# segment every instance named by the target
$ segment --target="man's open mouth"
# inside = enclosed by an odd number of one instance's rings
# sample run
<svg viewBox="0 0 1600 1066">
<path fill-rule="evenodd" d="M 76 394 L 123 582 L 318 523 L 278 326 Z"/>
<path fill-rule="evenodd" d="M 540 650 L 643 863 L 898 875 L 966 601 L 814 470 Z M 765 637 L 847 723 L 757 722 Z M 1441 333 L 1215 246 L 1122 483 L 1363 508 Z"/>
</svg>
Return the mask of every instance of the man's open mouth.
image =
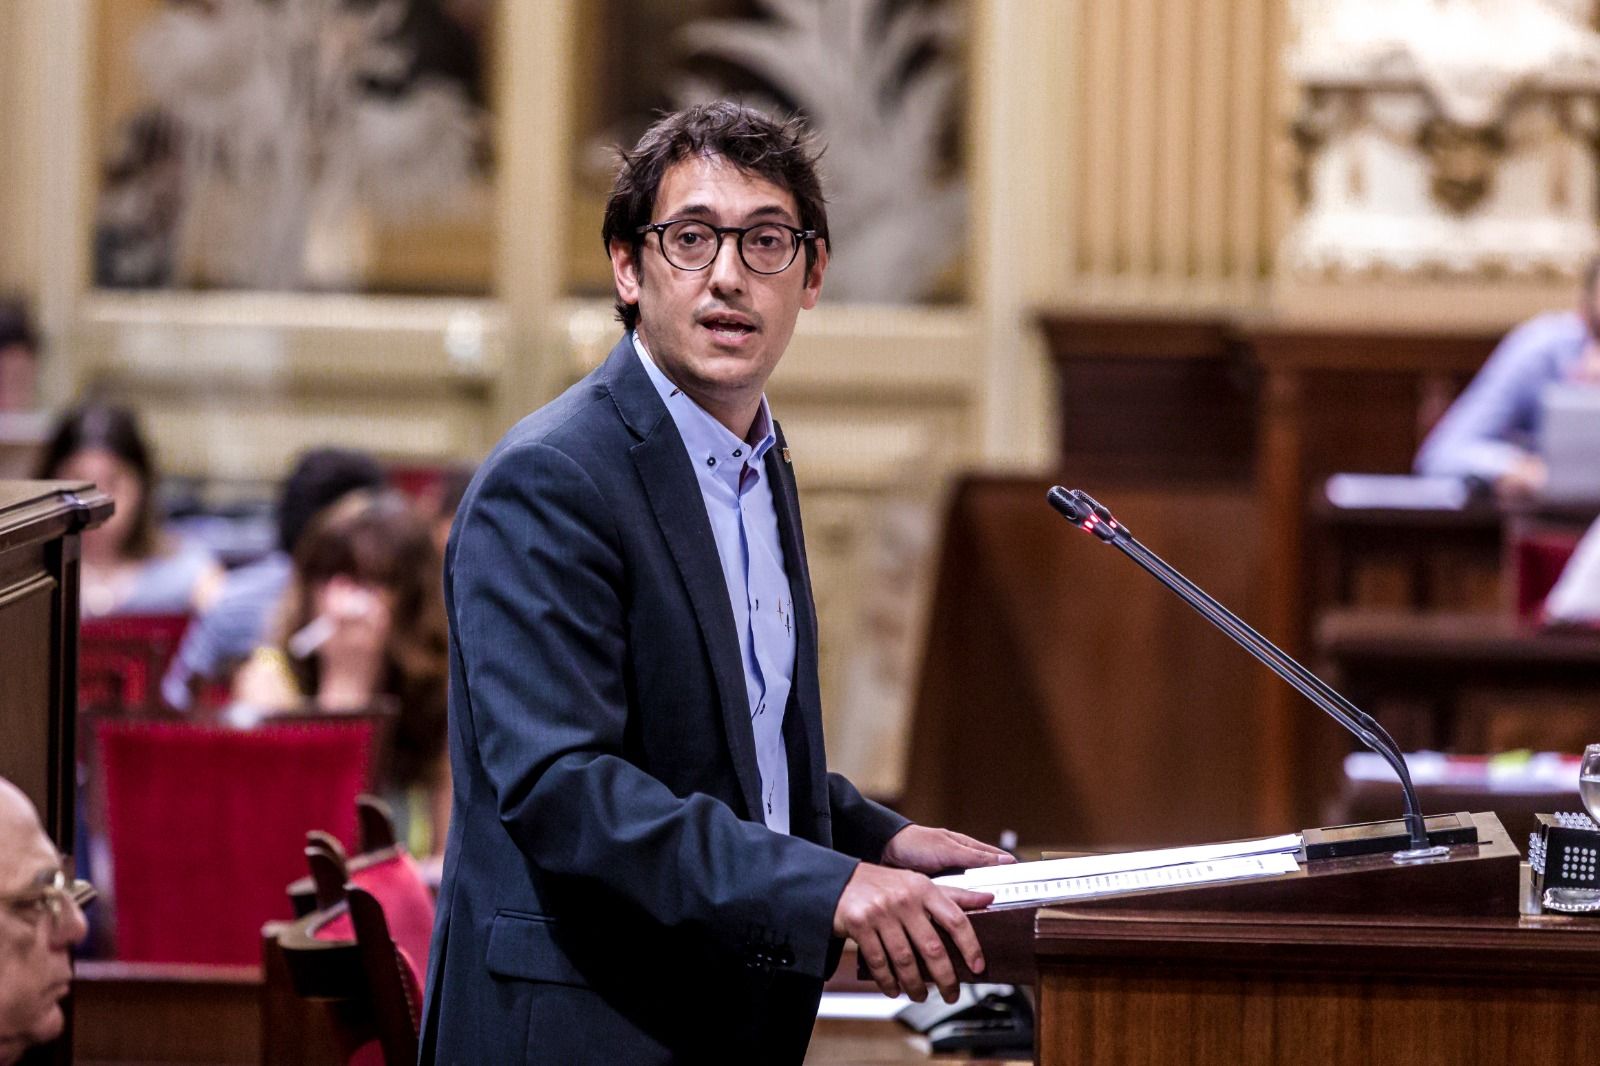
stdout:
<svg viewBox="0 0 1600 1066">
<path fill-rule="evenodd" d="M 702 320 L 701 325 L 716 333 L 732 336 L 741 336 L 755 331 L 754 326 L 744 320 L 719 316 L 713 316 Z"/>
</svg>

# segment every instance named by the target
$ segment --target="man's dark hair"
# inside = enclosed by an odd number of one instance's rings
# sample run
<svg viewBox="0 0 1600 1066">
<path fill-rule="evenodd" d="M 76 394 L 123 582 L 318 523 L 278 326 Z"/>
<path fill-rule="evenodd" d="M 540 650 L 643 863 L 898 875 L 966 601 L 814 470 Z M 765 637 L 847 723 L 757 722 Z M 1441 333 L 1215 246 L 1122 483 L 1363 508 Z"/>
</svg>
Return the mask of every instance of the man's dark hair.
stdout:
<svg viewBox="0 0 1600 1066">
<path fill-rule="evenodd" d="M 743 171 L 788 190 L 797 202 L 800 228 L 816 230 L 821 239 L 828 240 L 826 209 L 816 162 L 820 152 L 813 149 L 811 135 L 797 117 L 779 121 L 759 111 L 730 101 L 715 101 L 664 115 L 645 132 L 631 151 L 618 150 L 619 170 L 605 212 L 601 236 L 609 254 L 611 240 L 630 242 L 638 263 L 644 242 L 637 230 L 650 222 L 662 178 L 671 165 L 691 156 L 722 157 Z M 633 329 L 639 320 L 638 307 L 617 299 L 617 316 L 626 329 Z M 805 242 L 807 272 L 813 268 L 817 256 L 815 240 Z"/>
<path fill-rule="evenodd" d="M 32 327 L 25 305 L 19 300 L 0 298 L 0 350 L 15 345 L 35 354 L 38 346 L 37 337 Z"/>
<path fill-rule="evenodd" d="M 364 452 L 335 448 L 316 448 L 302 454 L 283 484 L 277 507 L 279 546 L 286 552 L 293 553 L 307 527 L 319 513 L 351 492 L 359 490 L 377 491 L 385 484 L 384 471 L 375 459 Z"/>
<path fill-rule="evenodd" d="M 98 450 L 108 452 L 129 468 L 137 478 L 142 489 L 123 550 L 129 558 L 146 558 L 155 552 L 157 545 L 154 500 L 158 481 L 155 462 L 134 411 L 123 406 L 90 400 L 68 409 L 59 416 L 37 459 L 36 478 L 57 479 L 69 459 L 81 453 Z"/>
</svg>

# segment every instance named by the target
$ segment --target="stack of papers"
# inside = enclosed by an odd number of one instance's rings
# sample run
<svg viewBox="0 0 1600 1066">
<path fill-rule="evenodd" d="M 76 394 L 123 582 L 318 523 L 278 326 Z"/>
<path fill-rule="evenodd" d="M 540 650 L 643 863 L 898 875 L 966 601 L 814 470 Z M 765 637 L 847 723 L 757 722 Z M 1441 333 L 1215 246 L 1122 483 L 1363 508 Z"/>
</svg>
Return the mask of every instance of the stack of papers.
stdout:
<svg viewBox="0 0 1600 1066">
<path fill-rule="evenodd" d="M 1326 498 L 1335 507 L 1351 509 L 1461 510 L 1471 497 L 1470 487 L 1463 479 L 1452 477 L 1360 474 L 1336 474 L 1329 478 L 1325 487 Z"/>
<path fill-rule="evenodd" d="M 1124 894 L 1137 891 L 1279 875 L 1296 871 L 1302 843 L 1299 833 L 1224 843 L 1104 855 L 1094 855 L 978 868 L 935 879 L 937 884 L 993 893 L 996 907 L 1024 905 Z"/>
</svg>

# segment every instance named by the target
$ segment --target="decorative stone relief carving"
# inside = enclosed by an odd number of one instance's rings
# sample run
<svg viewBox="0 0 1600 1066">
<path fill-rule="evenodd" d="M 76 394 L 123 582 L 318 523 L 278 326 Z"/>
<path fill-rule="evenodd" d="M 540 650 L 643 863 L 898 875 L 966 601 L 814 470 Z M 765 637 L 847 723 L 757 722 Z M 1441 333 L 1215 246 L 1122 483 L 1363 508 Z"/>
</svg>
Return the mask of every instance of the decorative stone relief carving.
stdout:
<svg viewBox="0 0 1600 1066">
<path fill-rule="evenodd" d="M 1359 274 L 1573 273 L 1597 248 L 1596 136 L 1600 133 L 1600 35 L 1588 28 L 1593 0 L 1294 0 L 1297 34 L 1287 63 L 1300 100 L 1290 131 L 1296 151 L 1295 188 L 1301 213 L 1282 251 L 1291 270 L 1335 276 Z"/>
</svg>

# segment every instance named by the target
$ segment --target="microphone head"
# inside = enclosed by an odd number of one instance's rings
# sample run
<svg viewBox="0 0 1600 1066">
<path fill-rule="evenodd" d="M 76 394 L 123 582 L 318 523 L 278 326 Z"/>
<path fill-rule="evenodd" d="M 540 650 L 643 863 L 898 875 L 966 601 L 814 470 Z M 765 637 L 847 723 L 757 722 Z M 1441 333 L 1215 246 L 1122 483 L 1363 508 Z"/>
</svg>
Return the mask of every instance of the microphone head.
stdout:
<svg viewBox="0 0 1600 1066">
<path fill-rule="evenodd" d="M 1061 486 L 1054 486 L 1047 493 L 1047 500 L 1054 509 L 1069 521 L 1078 524 L 1082 522 L 1092 513 L 1092 509 L 1084 504 L 1071 493 Z"/>
</svg>

